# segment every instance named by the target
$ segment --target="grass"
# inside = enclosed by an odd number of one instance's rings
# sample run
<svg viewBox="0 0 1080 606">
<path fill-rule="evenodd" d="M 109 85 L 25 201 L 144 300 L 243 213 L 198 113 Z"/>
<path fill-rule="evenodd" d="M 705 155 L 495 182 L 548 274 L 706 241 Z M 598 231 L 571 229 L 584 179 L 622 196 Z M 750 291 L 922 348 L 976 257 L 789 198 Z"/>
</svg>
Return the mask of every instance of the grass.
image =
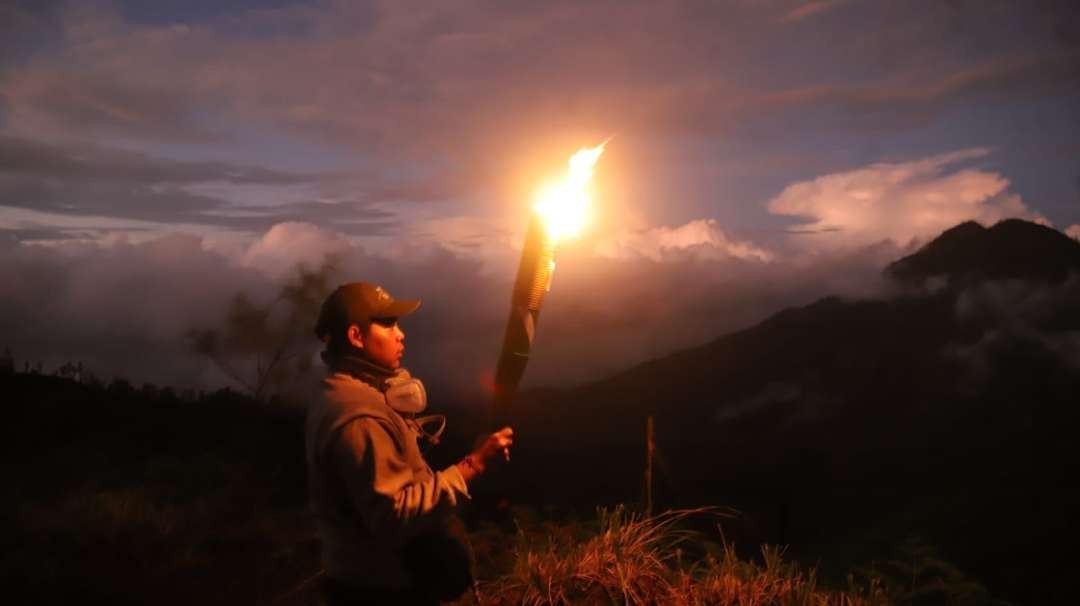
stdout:
<svg viewBox="0 0 1080 606">
<path fill-rule="evenodd" d="M 785 560 L 781 548 L 762 546 L 760 561 L 739 558 L 734 547 L 721 538 L 721 543 L 708 542 L 699 532 L 683 529 L 694 518 L 724 516 L 725 512 L 712 508 L 671 511 L 650 517 L 618 507 L 609 510 L 599 509 L 598 524 L 592 535 L 582 538 L 582 529 L 578 526 L 547 526 L 542 534 L 519 528 L 516 556 L 511 570 L 493 579 L 479 582 L 476 594 L 462 598 L 458 604 L 549 606 L 577 604 L 647 604 L 726 605 L 820 605 L 855 606 L 892 603 L 884 588 L 875 579 L 859 586 L 852 577 L 844 591 L 819 587 L 815 573 Z M 705 552 L 701 558 L 688 558 L 692 552 Z"/>
</svg>

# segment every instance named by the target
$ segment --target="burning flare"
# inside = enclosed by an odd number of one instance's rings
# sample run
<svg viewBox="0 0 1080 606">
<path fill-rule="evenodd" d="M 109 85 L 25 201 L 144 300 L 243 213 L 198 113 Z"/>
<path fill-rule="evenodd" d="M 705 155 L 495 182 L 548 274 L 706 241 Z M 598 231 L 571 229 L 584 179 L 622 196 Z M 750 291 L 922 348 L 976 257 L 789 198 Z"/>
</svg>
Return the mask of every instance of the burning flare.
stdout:
<svg viewBox="0 0 1080 606">
<path fill-rule="evenodd" d="M 589 196 L 587 186 L 592 177 L 595 164 L 603 152 L 607 141 L 593 148 L 582 148 L 569 159 L 569 173 L 563 182 L 546 187 L 539 192 L 534 209 L 542 218 L 547 234 L 553 244 L 564 238 L 577 235 L 587 222 L 589 209 Z"/>
</svg>

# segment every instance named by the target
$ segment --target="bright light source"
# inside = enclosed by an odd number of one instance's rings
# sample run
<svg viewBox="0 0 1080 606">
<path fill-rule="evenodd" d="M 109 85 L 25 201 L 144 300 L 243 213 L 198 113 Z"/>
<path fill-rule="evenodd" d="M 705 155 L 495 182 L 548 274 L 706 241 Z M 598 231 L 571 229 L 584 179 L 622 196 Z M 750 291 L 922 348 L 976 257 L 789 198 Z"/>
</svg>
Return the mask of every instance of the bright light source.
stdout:
<svg viewBox="0 0 1080 606">
<path fill-rule="evenodd" d="M 563 182 L 546 187 L 538 193 L 535 210 L 543 220 L 547 235 L 554 243 L 564 238 L 576 236 L 588 221 L 590 201 L 587 186 L 592 177 L 595 164 L 604 150 L 606 142 L 592 148 L 582 148 L 569 159 L 569 171 L 566 178 Z"/>
</svg>

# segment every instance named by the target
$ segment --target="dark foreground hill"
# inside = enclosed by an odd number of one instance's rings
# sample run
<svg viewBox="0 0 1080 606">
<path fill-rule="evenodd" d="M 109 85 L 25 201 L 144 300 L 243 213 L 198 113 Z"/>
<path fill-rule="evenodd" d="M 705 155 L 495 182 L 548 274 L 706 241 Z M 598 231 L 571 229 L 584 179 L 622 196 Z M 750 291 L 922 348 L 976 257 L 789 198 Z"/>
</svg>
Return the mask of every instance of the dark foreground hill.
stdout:
<svg viewBox="0 0 1080 606">
<path fill-rule="evenodd" d="M 179 398 L 173 391 L 147 385 L 137 389 L 121 380 L 105 385 L 31 373 L 0 372 L 7 416 L 0 430 L 1 466 L 10 498 L 2 502 L 0 576 L 5 604 L 266 604 L 276 606 L 318 606 L 320 600 L 318 544 L 305 504 L 301 410 L 255 400 L 227 390 Z M 577 604 L 655 603 L 670 604 L 842 604 L 846 606 L 881 606 L 927 590 L 942 596 L 938 569 L 893 583 L 880 574 L 857 573 L 857 580 L 826 586 L 812 572 L 785 559 L 778 548 L 763 545 L 755 560 L 740 558 L 722 544 L 716 530 L 688 537 L 684 522 L 723 520 L 722 509 L 670 512 L 645 519 L 632 508 L 616 507 L 581 519 L 543 514 L 519 503 L 495 517 L 467 507 L 463 511 L 477 559 L 478 586 L 454 604 L 498 606 L 526 603 Z M 968 578 L 945 570 L 952 586 L 970 586 Z M 451 456 L 459 456 L 466 444 L 448 444 Z M 965 595 L 987 596 L 978 586 Z"/>
<path fill-rule="evenodd" d="M 1070 471 L 1080 459 L 1076 436 L 1080 411 L 1080 244 L 1050 229 L 1021 221 L 1005 221 L 989 229 L 970 223 L 956 227 L 886 270 L 900 284 L 896 295 L 860 302 L 832 298 L 780 313 L 754 327 L 636 367 L 608 379 L 565 391 L 535 391 L 521 398 L 516 422 L 522 444 L 517 461 L 518 493 L 556 502 L 635 499 L 641 496 L 646 416 L 655 417 L 659 464 L 656 492 L 662 504 L 716 503 L 744 510 L 742 525 L 734 531 L 749 540 L 790 544 L 795 552 L 828 559 L 830 554 L 870 561 L 885 546 L 921 540 L 998 591 L 1022 603 L 1049 603 L 1068 591 L 1060 581 L 1069 569 L 1058 548 L 1071 538 L 1069 512 L 1075 502 Z"/>
<path fill-rule="evenodd" d="M 171 390 L 147 385 L 137 388 L 121 380 L 104 385 L 33 374 L 0 374 L 4 418 L 0 428 L 0 467 L 7 492 L 0 508 L 0 585 L 4 586 L 0 600 L 7 604 L 268 604 L 318 569 L 318 544 L 305 510 L 302 417 L 298 412 L 274 408 L 227 390 L 182 400 Z"/>
</svg>

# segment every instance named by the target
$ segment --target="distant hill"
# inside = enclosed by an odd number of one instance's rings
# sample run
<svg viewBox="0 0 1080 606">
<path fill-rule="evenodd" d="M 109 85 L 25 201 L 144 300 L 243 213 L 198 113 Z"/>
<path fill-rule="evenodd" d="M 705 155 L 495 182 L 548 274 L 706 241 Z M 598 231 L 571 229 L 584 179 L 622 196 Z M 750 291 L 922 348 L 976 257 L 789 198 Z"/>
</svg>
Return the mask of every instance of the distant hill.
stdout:
<svg viewBox="0 0 1080 606">
<path fill-rule="evenodd" d="M 989 279 L 1018 279 L 1060 282 L 1070 274 L 1080 272 L 1080 242 L 1049 227 L 1018 219 L 1007 219 L 987 228 L 973 221 L 966 222 L 948 230 L 915 253 L 891 264 L 886 270 L 886 274 L 902 282 L 920 282 L 937 276 L 946 277 L 958 284 L 970 284 Z"/>
<path fill-rule="evenodd" d="M 947 277 L 948 288 L 910 290 L 887 300 L 856 301 L 828 298 L 804 307 L 784 310 L 754 327 L 642 364 L 604 380 L 569 390 L 538 390 L 521 396 L 516 423 L 522 446 L 516 464 L 520 493 L 556 501 L 638 498 L 644 462 L 644 418 L 654 416 L 662 461 L 656 493 L 668 504 L 720 503 L 746 511 L 742 529 L 750 538 L 785 543 L 819 556 L 832 547 L 852 554 L 876 541 L 899 541 L 913 534 L 929 538 L 992 586 L 1017 599 L 1046 598 L 1062 564 L 1052 561 L 1053 546 L 1070 524 L 1061 505 L 1070 501 L 1066 478 L 1069 466 L 1080 461 L 1073 431 L 1080 419 L 1080 287 L 1067 277 L 1080 272 L 1080 244 L 1049 228 L 1010 219 L 988 229 L 971 222 L 952 228 L 914 254 L 887 267 L 885 273 L 902 284 L 916 284 L 936 276 Z M 1003 278 L 1013 282 L 1007 289 L 994 284 Z"/>
</svg>

